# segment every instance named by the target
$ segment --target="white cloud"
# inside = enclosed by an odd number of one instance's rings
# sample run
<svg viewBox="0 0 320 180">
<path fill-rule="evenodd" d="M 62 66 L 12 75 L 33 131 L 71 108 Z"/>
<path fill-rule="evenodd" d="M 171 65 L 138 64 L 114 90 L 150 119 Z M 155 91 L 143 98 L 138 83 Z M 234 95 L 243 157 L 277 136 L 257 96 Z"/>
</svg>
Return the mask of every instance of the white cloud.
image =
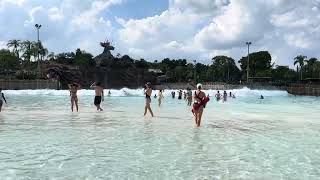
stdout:
<svg viewBox="0 0 320 180">
<path fill-rule="evenodd" d="M 5 42 L 10 39 L 27 39 L 31 40 L 36 38 L 34 24 L 39 23 L 43 25 L 41 29 L 41 39 L 50 51 L 60 52 L 65 51 L 73 51 L 78 47 L 83 48 L 95 54 L 100 53 L 99 41 L 112 37 L 118 53 L 127 54 L 136 58 L 141 58 L 153 60 L 167 57 L 172 58 L 185 58 L 191 60 L 196 59 L 201 62 L 210 62 L 212 56 L 222 54 L 232 56 L 237 60 L 246 54 L 245 41 L 253 41 L 251 51 L 269 50 L 278 64 L 292 64 L 293 58 L 298 54 L 304 54 L 309 57 L 313 56 L 320 57 L 320 15 L 319 11 L 320 5 L 319 0 L 235 0 L 170 0 L 168 9 L 154 16 L 137 19 L 118 17 L 107 17 L 105 12 L 111 10 L 113 5 L 125 4 L 126 0 L 53 0 L 39 1 L 17 0 L 0 0 L 0 41 Z M 118 23 L 121 27 L 115 28 L 112 23 Z"/>
</svg>

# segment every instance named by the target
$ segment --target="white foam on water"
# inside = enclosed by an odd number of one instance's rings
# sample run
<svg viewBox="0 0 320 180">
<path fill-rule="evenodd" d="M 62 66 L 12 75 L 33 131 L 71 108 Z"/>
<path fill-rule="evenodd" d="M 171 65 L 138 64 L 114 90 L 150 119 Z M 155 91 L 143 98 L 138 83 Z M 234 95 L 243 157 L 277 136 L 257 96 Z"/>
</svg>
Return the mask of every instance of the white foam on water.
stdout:
<svg viewBox="0 0 320 180">
<path fill-rule="evenodd" d="M 261 95 L 266 96 L 288 96 L 288 93 L 286 91 L 276 90 L 252 90 L 248 88 L 244 87 L 246 88 L 239 89 L 227 90 L 228 94 L 230 91 L 234 94 L 238 97 L 238 96 L 242 97 L 259 96 Z M 69 90 L 56 90 L 43 89 L 39 90 L 8 90 L 2 91 L 7 95 L 47 95 L 62 96 L 66 96 L 70 95 Z M 110 89 L 111 95 L 112 96 L 118 97 L 122 97 L 133 96 L 133 97 L 144 96 L 144 93 L 143 89 L 133 89 L 123 88 L 119 90 L 114 89 Z M 78 95 L 81 96 L 91 96 L 95 95 L 94 90 L 90 90 L 84 89 L 78 91 Z M 178 96 L 178 90 L 164 90 L 164 96 L 171 96 L 171 92 L 174 91 L 176 92 L 176 96 Z M 217 90 L 207 90 L 203 91 L 211 96 L 214 96 L 217 92 Z M 105 96 L 108 95 L 109 90 L 104 90 Z M 153 95 L 158 93 L 158 91 L 153 91 Z M 223 93 L 222 89 L 219 93 Z"/>
</svg>

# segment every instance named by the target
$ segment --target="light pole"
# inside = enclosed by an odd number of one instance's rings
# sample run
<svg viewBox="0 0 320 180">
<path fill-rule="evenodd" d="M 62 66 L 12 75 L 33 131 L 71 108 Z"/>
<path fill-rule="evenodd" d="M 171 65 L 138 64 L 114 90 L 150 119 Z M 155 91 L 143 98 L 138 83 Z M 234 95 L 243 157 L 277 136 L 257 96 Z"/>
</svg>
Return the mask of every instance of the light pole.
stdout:
<svg viewBox="0 0 320 180">
<path fill-rule="evenodd" d="M 248 57 L 247 62 L 247 84 L 249 81 L 249 69 L 250 71 L 249 65 L 250 61 L 249 56 L 249 48 L 252 43 L 250 42 L 246 42 L 246 44 L 248 47 L 248 55 L 247 59 Z"/>
<path fill-rule="evenodd" d="M 193 60 L 194 66 L 194 80 L 196 84 L 196 60 Z"/>
<path fill-rule="evenodd" d="M 35 28 L 37 29 L 37 47 L 38 45 L 37 52 L 37 59 L 38 63 L 37 64 L 38 75 L 40 78 L 40 60 L 39 56 L 40 52 L 40 42 L 39 31 L 42 25 L 40 24 L 35 24 Z"/>
</svg>

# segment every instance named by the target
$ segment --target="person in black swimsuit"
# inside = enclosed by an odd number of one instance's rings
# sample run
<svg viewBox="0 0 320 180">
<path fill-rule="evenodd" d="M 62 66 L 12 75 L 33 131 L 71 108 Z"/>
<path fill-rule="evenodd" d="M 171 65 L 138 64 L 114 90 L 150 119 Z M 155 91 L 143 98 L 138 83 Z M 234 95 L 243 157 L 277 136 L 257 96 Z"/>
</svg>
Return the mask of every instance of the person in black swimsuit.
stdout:
<svg viewBox="0 0 320 180">
<path fill-rule="evenodd" d="M 3 92 L 2 94 L 2 90 L 0 87 L 0 96 L 1 94 L 0 99 L 0 111 L 1 113 L 3 103 L 3 99 L 4 101 L 7 105 L 7 102 L 5 98 Z"/>
<path fill-rule="evenodd" d="M 145 85 L 146 87 L 145 92 L 144 90 L 146 100 L 145 109 L 144 116 L 146 115 L 148 110 L 149 110 L 150 113 L 153 118 L 153 115 L 154 117 L 153 112 L 150 105 L 151 103 L 151 98 L 152 92 L 151 83 L 149 82 Z"/>
<path fill-rule="evenodd" d="M 104 101 L 104 88 L 102 87 L 100 82 L 95 83 L 97 82 L 93 83 L 90 87 L 90 88 L 95 90 L 95 93 L 94 104 L 97 108 L 98 111 L 102 111 L 104 110 L 100 107 L 101 101 Z"/>
</svg>

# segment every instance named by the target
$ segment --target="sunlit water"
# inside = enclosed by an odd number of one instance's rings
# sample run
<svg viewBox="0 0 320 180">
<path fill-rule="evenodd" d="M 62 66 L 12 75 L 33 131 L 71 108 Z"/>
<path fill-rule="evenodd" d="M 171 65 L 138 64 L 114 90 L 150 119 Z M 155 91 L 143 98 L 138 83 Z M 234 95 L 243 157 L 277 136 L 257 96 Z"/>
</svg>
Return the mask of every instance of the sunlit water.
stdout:
<svg viewBox="0 0 320 180">
<path fill-rule="evenodd" d="M 0 179 L 319 179 L 320 172 L 320 98 L 314 97 L 297 97 L 289 95 L 283 91 L 262 91 L 245 89 L 233 90 L 237 97 L 226 102 L 217 102 L 212 98 L 204 112 L 201 128 L 196 128 L 190 109 L 184 100 L 172 99 L 169 90 L 165 92 L 166 96 L 160 109 L 157 105 L 157 101 L 153 99 L 152 105 L 156 118 L 143 117 L 144 99 L 142 90 L 126 90 L 111 90 L 112 96 L 106 98 L 103 104 L 104 112 L 97 112 L 93 104 L 93 91 L 83 90 L 79 92 L 80 113 L 71 113 L 68 91 L 43 90 L 33 91 L 4 91 L 8 101 L 0 115 Z M 212 97 L 216 91 L 207 91 Z M 264 100 L 259 99 L 260 94 L 265 96 Z"/>
</svg>

